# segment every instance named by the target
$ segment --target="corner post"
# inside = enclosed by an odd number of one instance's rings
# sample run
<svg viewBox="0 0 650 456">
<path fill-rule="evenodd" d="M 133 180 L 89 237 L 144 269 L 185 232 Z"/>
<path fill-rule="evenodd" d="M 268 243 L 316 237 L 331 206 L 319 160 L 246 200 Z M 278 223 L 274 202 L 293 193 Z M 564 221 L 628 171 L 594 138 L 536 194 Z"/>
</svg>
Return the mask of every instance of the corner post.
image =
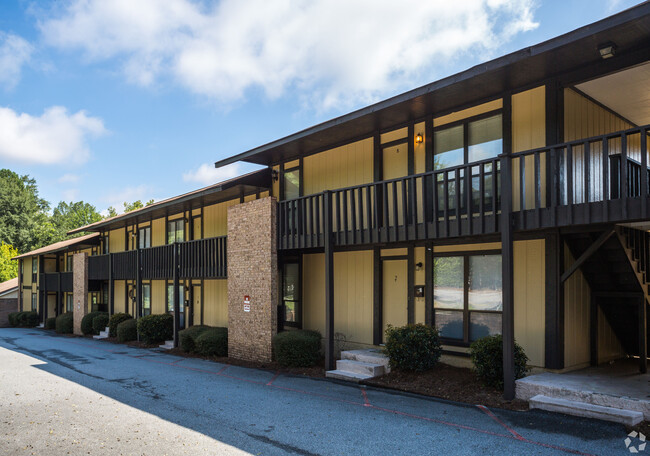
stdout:
<svg viewBox="0 0 650 456">
<path fill-rule="evenodd" d="M 514 294 L 513 283 L 514 279 L 513 268 L 513 235 L 512 212 L 512 141 L 511 116 L 512 110 L 510 93 L 504 98 L 503 115 L 503 153 L 501 157 L 502 192 L 501 199 L 501 227 L 502 261 L 503 306 L 502 321 L 503 355 L 504 395 L 505 400 L 512 400 L 515 396 L 514 334 Z"/>
<path fill-rule="evenodd" d="M 639 371 L 644 374 L 647 373 L 647 346 L 648 342 L 647 335 L 647 305 L 645 297 L 642 295 L 639 300 L 639 348 Z"/>
<path fill-rule="evenodd" d="M 179 292 L 179 276 L 178 267 L 179 269 L 178 261 L 179 257 L 178 252 L 179 247 L 177 243 L 173 243 L 173 298 L 174 320 L 174 325 L 173 342 L 174 348 L 178 348 L 179 338 L 180 321 Z"/>
<path fill-rule="evenodd" d="M 109 252 L 108 257 L 108 288 L 109 310 L 109 315 L 113 315 L 115 313 L 114 304 L 114 291 L 113 268 L 113 254 Z"/>
<path fill-rule="evenodd" d="M 335 367 L 334 350 L 334 285 L 333 281 L 334 277 L 333 251 L 332 238 L 332 203 L 330 191 L 324 191 L 324 240 L 325 262 L 325 322 L 326 320 L 325 335 L 326 342 L 325 351 L 325 370 L 333 370 Z"/>
</svg>

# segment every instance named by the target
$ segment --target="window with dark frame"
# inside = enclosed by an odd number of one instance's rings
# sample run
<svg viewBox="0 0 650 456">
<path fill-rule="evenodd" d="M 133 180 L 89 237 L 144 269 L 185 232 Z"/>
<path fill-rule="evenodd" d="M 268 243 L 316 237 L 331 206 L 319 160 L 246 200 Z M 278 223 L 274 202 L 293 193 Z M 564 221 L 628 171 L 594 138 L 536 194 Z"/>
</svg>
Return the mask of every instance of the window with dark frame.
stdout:
<svg viewBox="0 0 650 456">
<path fill-rule="evenodd" d="M 501 333 L 502 303 L 501 254 L 487 253 L 455 254 L 434 257 L 434 311 L 435 325 L 440 332 L 440 337 L 450 343 L 468 343 L 486 336 Z"/>
<path fill-rule="evenodd" d="M 72 272 L 73 268 L 73 259 L 72 255 L 68 255 L 66 258 L 66 271 L 68 272 Z"/>
<path fill-rule="evenodd" d="M 146 248 L 150 248 L 151 246 L 151 227 L 142 227 L 144 228 L 139 228 L 138 233 L 138 245 L 140 249 Z"/>
<path fill-rule="evenodd" d="M 185 238 L 184 233 L 184 219 L 183 218 L 167 222 L 167 244 L 172 244 L 176 242 L 184 242 Z"/>
<path fill-rule="evenodd" d="M 72 312 L 73 310 L 73 295 L 69 293 L 67 294 L 66 295 L 66 312 Z"/>
<path fill-rule="evenodd" d="M 299 166 L 288 169 L 285 169 L 283 173 L 284 195 L 284 199 L 293 199 L 301 197 L 300 178 L 300 173 L 301 171 Z"/>
<path fill-rule="evenodd" d="M 37 311 L 37 295 L 36 293 L 32 293 L 31 298 L 31 310 L 33 311 Z"/>
<path fill-rule="evenodd" d="M 142 311 L 144 317 L 151 314 L 151 284 L 142 284 Z"/>
<path fill-rule="evenodd" d="M 284 325 L 287 326 L 301 327 L 301 298 L 300 275 L 300 262 L 287 262 L 283 264 L 282 273 L 282 297 Z"/>
<path fill-rule="evenodd" d="M 38 264 L 38 257 L 33 257 L 32 260 L 32 283 L 37 282 Z"/>
<path fill-rule="evenodd" d="M 173 284 L 167 284 L 167 312 L 174 312 L 173 293 Z M 180 311 L 182 313 L 184 309 L 184 286 L 179 284 L 178 291 L 179 295 Z"/>
</svg>

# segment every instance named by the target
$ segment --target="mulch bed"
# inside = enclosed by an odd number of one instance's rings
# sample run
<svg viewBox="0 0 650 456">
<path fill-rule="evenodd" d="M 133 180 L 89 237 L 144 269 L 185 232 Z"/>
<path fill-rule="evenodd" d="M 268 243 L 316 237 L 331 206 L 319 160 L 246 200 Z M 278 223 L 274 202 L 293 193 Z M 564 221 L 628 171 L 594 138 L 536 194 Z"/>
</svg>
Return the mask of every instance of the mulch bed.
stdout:
<svg viewBox="0 0 650 456">
<path fill-rule="evenodd" d="M 645 421 L 633 427 L 628 427 L 627 430 L 629 432 L 633 431 L 633 430 L 641 433 L 645 435 L 647 439 L 650 438 L 650 421 Z"/>
<path fill-rule="evenodd" d="M 389 374 L 364 381 L 363 384 L 413 393 L 476 405 L 481 405 L 519 411 L 528 410 L 528 402 L 516 399 L 509 401 L 503 399 L 503 392 L 491 387 L 486 386 L 480 382 L 471 369 L 452 366 L 439 362 L 436 367 L 426 372 L 420 373 L 393 371 Z"/>
</svg>

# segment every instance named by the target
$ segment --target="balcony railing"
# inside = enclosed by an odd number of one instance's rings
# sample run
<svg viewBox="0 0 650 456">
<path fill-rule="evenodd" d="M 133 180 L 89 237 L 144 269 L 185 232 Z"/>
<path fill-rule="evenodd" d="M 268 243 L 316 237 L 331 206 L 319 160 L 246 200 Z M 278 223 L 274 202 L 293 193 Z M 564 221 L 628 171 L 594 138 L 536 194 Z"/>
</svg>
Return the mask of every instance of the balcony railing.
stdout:
<svg viewBox="0 0 650 456">
<path fill-rule="evenodd" d="M 40 287 L 43 291 L 50 292 L 73 292 L 73 277 L 72 272 L 48 272 L 40 274 Z"/>
<path fill-rule="evenodd" d="M 110 265 L 112 261 L 112 280 L 127 280 L 136 279 L 139 265 L 142 279 L 172 279 L 174 271 L 174 248 L 178 248 L 178 265 L 179 278 L 184 279 L 217 278 L 227 278 L 226 259 L 226 236 L 218 237 L 128 251 L 111 254 L 113 259 L 109 259 L 109 255 L 101 255 L 89 257 L 89 280 L 108 280 Z"/>
<path fill-rule="evenodd" d="M 517 230 L 563 226 L 575 223 L 591 223 L 627 220 L 646 217 L 648 198 L 648 126 L 628 130 L 524 152 L 431 172 L 335 190 L 279 202 L 278 211 L 278 241 L 280 249 L 306 249 L 324 247 L 325 214 L 332 217 L 332 243 L 338 246 L 410 241 L 497 233 L 500 229 L 501 185 L 511 185 L 513 196 L 513 221 Z M 512 176 L 503 176 L 501 172 L 503 160 L 512 160 Z"/>
</svg>

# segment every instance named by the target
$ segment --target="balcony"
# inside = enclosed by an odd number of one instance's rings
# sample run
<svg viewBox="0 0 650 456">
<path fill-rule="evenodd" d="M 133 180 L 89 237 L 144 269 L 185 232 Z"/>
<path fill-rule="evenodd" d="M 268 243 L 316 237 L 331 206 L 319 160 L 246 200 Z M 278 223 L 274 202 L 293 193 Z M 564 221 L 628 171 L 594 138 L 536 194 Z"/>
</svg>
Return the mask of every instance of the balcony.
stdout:
<svg viewBox="0 0 650 456">
<path fill-rule="evenodd" d="M 73 292 L 73 277 L 72 272 L 49 272 L 49 273 L 40 273 L 40 284 L 42 290 L 48 292 Z"/>
<path fill-rule="evenodd" d="M 281 250 L 323 248 L 326 228 L 330 226 L 333 246 L 366 245 L 495 234 L 500 232 L 502 190 L 510 186 L 513 198 L 512 221 L 517 231 L 582 224 L 644 220 L 648 215 L 648 135 L 650 125 L 600 136 L 574 141 L 446 169 L 326 192 L 280 202 L 278 209 L 278 245 Z M 508 177 L 504 172 L 508 164 L 512 171 Z"/>
<path fill-rule="evenodd" d="M 176 263 L 180 279 L 222 279 L 227 277 L 226 254 L 226 236 L 217 237 L 174 244 L 89 257 L 89 280 L 96 280 L 126 280 L 136 279 L 139 265 L 141 279 L 172 279 L 174 274 L 174 248 L 178 249 Z"/>
</svg>

